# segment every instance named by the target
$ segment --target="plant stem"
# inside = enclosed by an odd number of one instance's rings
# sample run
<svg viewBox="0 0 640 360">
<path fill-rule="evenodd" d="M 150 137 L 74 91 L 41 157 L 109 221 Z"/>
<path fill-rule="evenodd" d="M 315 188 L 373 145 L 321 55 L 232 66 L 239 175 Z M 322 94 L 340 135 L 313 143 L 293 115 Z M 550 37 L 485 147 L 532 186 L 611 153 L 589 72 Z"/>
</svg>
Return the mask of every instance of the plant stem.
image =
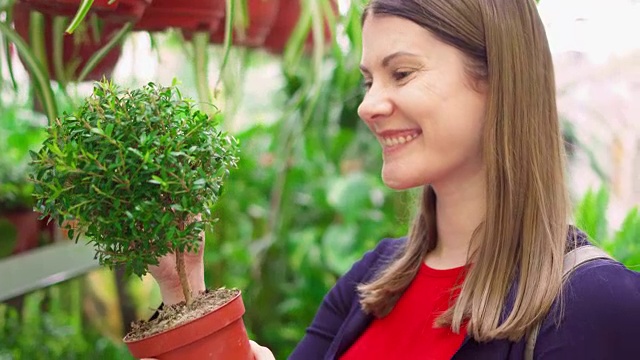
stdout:
<svg viewBox="0 0 640 360">
<path fill-rule="evenodd" d="M 182 289 L 186 302 L 187 306 L 191 305 L 192 301 L 192 298 L 190 286 L 187 276 L 186 271 L 184 259 L 184 254 L 178 250 L 176 253 L 176 269 L 178 273 Z"/>
<path fill-rule="evenodd" d="M 94 0 L 83 0 L 80 5 L 74 17 L 65 32 L 71 35 L 74 31 L 80 24 L 86 16 L 90 9 L 92 5 Z"/>
<path fill-rule="evenodd" d="M 61 16 L 55 16 L 53 22 L 53 65 L 55 77 L 63 89 L 66 89 L 67 81 L 63 55 L 64 49 L 64 29 L 66 24 L 66 18 Z"/>
<path fill-rule="evenodd" d="M 106 44 L 92 55 L 89 59 L 80 73 L 77 81 L 80 82 L 84 80 L 98 63 L 112 50 L 124 40 L 124 39 L 129 33 L 133 27 L 133 23 L 129 22 L 124 25 Z"/>
<path fill-rule="evenodd" d="M 176 263 L 176 268 L 180 281 L 180 282 L 187 306 L 191 305 L 193 301 L 192 297 L 190 284 L 186 273 L 186 269 L 184 259 L 184 253 L 180 251 L 175 251 Z M 179 226 L 180 230 L 184 230 L 184 220 L 180 220 Z"/>
<path fill-rule="evenodd" d="M 207 115 L 213 115 L 215 111 L 208 80 L 208 48 L 210 36 L 209 32 L 200 31 L 193 34 L 194 56 L 194 65 L 196 85 L 201 108 Z"/>
<path fill-rule="evenodd" d="M 57 107 L 53 93 L 50 84 L 47 70 L 26 42 L 11 27 L 0 21 L 0 33 L 4 34 L 16 47 L 17 51 L 22 55 L 26 66 L 33 76 L 32 80 L 35 88 L 42 98 L 42 103 L 50 124 L 53 124 L 57 115 Z M 44 36 L 44 32 L 40 32 L 41 36 Z"/>
</svg>

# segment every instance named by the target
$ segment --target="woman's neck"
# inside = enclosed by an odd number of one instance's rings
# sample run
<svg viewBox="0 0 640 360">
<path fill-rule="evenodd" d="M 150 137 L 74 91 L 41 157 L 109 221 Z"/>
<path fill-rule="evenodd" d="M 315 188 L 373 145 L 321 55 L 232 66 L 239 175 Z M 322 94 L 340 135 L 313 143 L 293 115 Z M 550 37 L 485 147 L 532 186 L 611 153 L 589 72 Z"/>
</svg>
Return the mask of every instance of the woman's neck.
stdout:
<svg viewBox="0 0 640 360">
<path fill-rule="evenodd" d="M 455 186 L 433 187 L 436 193 L 437 203 L 436 203 L 438 238 L 436 247 L 426 256 L 426 262 L 431 268 L 444 269 L 462 266 L 467 262 L 472 236 L 485 217 L 486 203 L 484 180 L 483 175 L 478 176 Z"/>
</svg>

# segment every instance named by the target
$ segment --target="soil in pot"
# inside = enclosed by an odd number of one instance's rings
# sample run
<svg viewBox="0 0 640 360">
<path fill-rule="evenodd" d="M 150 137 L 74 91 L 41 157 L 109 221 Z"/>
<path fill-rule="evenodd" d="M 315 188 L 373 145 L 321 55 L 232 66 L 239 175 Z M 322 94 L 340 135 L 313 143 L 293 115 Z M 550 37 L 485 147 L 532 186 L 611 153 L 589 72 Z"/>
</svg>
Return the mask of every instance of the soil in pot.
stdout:
<svg viewBox="0 0 640 360">
<path fill-rule="evenodd" d="M 138 358 L 155 358 L 159 360 L 196 359 L 220 359 L 251 360 L 252 356 L 248 339 L 242 318 L 244 311 L 240 290 L 223 289 L 212 291 L 207 291 L 196 297 L 190 307 L 183 303 L 165 307 L 158 312 L 158 316 L 152 320 L 133 323 L 131 332 L 125 336 L 124 341 L 133 355 Z"/>
</svg>

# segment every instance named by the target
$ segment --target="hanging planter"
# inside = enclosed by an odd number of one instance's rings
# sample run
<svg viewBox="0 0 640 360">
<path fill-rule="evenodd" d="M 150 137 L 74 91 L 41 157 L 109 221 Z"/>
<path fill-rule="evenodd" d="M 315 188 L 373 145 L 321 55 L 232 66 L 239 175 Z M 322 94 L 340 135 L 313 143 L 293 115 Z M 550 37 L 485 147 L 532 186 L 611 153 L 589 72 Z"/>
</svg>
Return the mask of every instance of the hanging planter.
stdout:
<svg viewBox="0 0 640 360">
<path fill-rule="evenodd" d="M 225 6 L 225 0 L 154 0 L 151 5 L 147 8 L 141 19 L 135 25 L 134 30 L 152 32 L 161 31 L 171 28 L 177 28 L 187 31 L 198 31 L 204 30 L 211 31 L 219 26 L 224 16 Z"/>
<path fill-rule="evenodd" d="M 69 21 L 67 17 L 45 13 L 34 12 L 32 7 L 22 2 L 17 2 L 14 7 L 14 24 L 16 31 L 32 49 L 48 73 L 50 79 L 58 81 L 64 85 L 70 81 L 89 81 L 100 80 L 103 76 L 109 78 L 121 54 L 121 41 L 124 34 L 123 30 L 132 25 L 126 24 L 122 27 L 114 22 L 102 21 L 94 14 L 82 24 L 79 30 L 70 35 L 65 35 L 64 30 Z"/>
<path fill-rule="evenodd" d="M 91 6 L 90 13 L 95 13 L 102 19 L 111 22 L 121 23 L 140 20 L 145 10 L 152 0 L 116 0 L 109 4 L 110 0 L 94 0 Z M 18 2 L 23 3 L 28 5 L 30 9 L 54 16 L 74 17 L 83 0 L 19 0 Z"/>
<path fill-rule="evenodd" d="M 280 0 L 281 4 L 275 21 L 270 32 L 264 42 L 263 47 L 268 51 L 277 54 L 282 54 L 300 19 L 302 13 L 301 0 Z M 325 42 L 330 43 L 332 36 L 332 32 L 330 27 L 326 20 L 324 22 L 324 36 Z M 309 50 L 313 47 L 314 43 L 313 35 L 310 31 L 305 41 L 305 50 Z M 337 2 L 334 0 L 330 0 L 330 4 L 335 16 L 338 13 Z"/>
<path fill-rule="evenodd" d="M 232 41 L 233 45 L 238 45 L 250 47 L 259 47 L 264 43 L 278 15 L 281 0 L 246 0 L 247 11 L 246 12 L 247 16 L 243 16 L 241 11 L 237 12 L 247 21 L 236 21 L 241 24 L 233 30 Z M 225 32 L 224 26 L 219 26 L 211 35 L 211 43 L 223 44 Z"/>
<path fill-rule="evenodd" d="M 0 229 L 3 235 L 1 241 L 3 242 L 0 246 L 0 257 L 21 253 L 37 247 L 39 243 L 40 235 L 40 225 L 38 220 L 39 214 L 28 209 L 22 210 L 9 211 L 0 213 Z"/>
</svg>

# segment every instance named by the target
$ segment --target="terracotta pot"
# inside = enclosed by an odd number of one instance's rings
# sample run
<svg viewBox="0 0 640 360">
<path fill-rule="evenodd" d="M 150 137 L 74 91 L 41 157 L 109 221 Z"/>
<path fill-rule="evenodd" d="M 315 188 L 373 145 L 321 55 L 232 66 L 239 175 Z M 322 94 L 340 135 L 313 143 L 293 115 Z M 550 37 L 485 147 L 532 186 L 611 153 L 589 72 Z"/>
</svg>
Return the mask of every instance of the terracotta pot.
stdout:
<svg viewBox="0 0 640 360">
<path fill-rule="evenodd" d="M 78 32 L 72 35 L 64 35 L 63 42 L 63 63 L 68 64 L 77 63 L 75 71 L 69 81 L 75 80 L 84 66 L 93 54 L 106 44 L 109 40 L 119 30 L 121 25 L 111 22 L 105 22 L 98 41 L 96 43 L 94 40 L 92 27 L 87 27 L 87 32 L 83 35 Z M 103 76 L 110 77 L 112 72 L 120 57 L 122 47 L 120 45 L 113 48 L 94 68 L 84 80 L 89 81 L 101 80 Z M 14 5 L 14 26 L 19 35 L 28 43 L 30 43 L 29 35 L 30 17 L 31 7 L 19 2 Z M 48 72 L 52 80 L 57 80 L 54 69 L 52 25 L 53 19 L 53 15 L 44 13 L 44 36 L 47 59 Z"/>
<path fill-rule="evenodd" d="M 291 35 L 296 26 L 301 14 L 301 7 L 300 0 L 280 0 L 280 5 L 278 14 L 270 32 L 264 42 L 263 47 L 268 51 L 277 54 L 282 54 Z M 332 33 L 329 25 L 325 21 L 324 33 L 326 42 L 329 43 L 332 37 Z M 313 36 L 310 32 L 306 40 L 306 50 L 310 50 L 314 44 Z M 335 15 L 337 16 L 338 12 L 337 0 L 330 0 Z"/>
<path fill-rule="evenodd" d="M 124 340 L 132 355 L 137 358 L 154 358 L 160 360 L 177 360 L 192 359 L 205 360 L 209 359 L 254 360 L 245 327 L 242 318 L 245 310 L 240 293 L 226 304 L 202 317 L 172 329 L 139 341 L 130 341 Z"/>
<path fill-rule="evenodd" d="M 279 8 L 280 0 L 248 0 L 247 4 L 248 8 L 249 23 L 243 34 L 234 31 L 232 35 L 232 43 L 238 45 L 253 47 L 258 47 L 262 45 L 270 32 L 279 12 Z M 220 26 L 211 34 L 211 42 L 221 44 L 224 42 L 224 21 L 222 21 Z"/>
<path fill-rule="evenodd" d="M 60 232 L 64 240 L 74 240 L 69 238 L 69 230 L 66 229 L 67 225 L 68 226 L 75 231 L 76 229 L 77 231 L 77 220 L 65 220 L 61 226 L 60 227 Z"/>
<path fill-rule="evenodd" d="M 94 0 L 91 8 L 90 13 L 95 13 L 103 19 L 120 23 L 131 21 L 136 21 L 141 18 L 146 8 L 153 0 L 116 0 L 113 4 L 109 4 L 109 0 Z M 81 0 L 20 0 L 18 1 L 27 4 L 31 9 L 39 11 L 45 14 L 62 16 L 73 17 L 80 5 Z"/>
<path fill-rule="evenodd" d="M 52 243 L 55 239 L 56 234 L 58 227 L 53 220 L 49 221 L 50 217 L 45 217 L 44 219 L 38 220 L 40 235 L 41 233 L 40 245 L 45 244 Z"/>
<path fill-rule="evenodd" d="M 141 31 L 162 31 L 172 27 L 179 28 L 186 31 L 191 31 L 206 30 L 213 31 L 219 26 L 224 15 L 225 9 L 225 0 L 154 0 L 151 5 L 146 10 L 143 16 L 136 24 L 134 29 Z"/>
<path fill-rule="evenodd" d="M 38 218 L 41 215 L 31 210 L 18 210 L 16 211 L 11 211 L 0 214 L 0 218 L 6 218 L 16 229 L 16 242 L 12 254 L 18 254 L 38 247 L 40 236 L 40 224 Z"/>
</svg>

